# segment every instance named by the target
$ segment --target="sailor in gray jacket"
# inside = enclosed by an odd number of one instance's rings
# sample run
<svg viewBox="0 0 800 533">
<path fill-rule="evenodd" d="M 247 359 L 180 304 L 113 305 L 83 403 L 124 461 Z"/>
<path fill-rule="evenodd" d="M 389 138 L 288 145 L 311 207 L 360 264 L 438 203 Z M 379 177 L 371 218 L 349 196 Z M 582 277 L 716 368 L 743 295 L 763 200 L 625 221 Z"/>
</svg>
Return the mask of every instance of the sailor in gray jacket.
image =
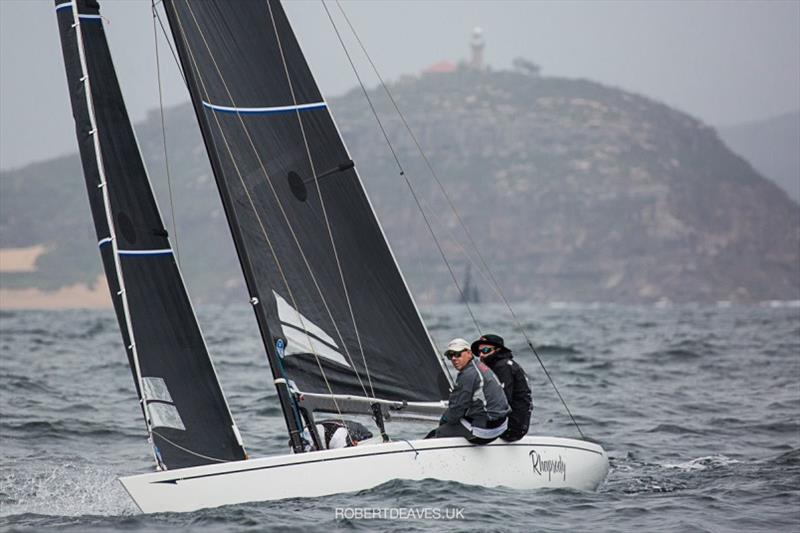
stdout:
<svg viewBox="0 0 800 533">
<path fill-rule="evenodd" d="M 441 418 L 439 427 L 429 435 L 437 438 L 462 436 L 470 442 L 477 444 L 489 444 L 507 430 L 507 416 L 510 411 L 503 389 L 493 372 L 484 364 L 473 357 L 469 343 L 462 339 L 458 338 L 451 341 L 445 354 L 459 373 L 449 399 L 448 408 Z"/>
</svg>

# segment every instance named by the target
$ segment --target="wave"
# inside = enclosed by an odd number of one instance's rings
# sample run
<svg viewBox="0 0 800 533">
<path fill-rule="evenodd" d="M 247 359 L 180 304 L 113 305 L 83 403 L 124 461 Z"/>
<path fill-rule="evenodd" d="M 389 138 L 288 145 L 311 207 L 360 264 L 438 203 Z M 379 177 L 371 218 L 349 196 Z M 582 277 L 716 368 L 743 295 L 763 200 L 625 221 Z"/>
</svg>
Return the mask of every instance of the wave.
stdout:
<svg viewBox="0 0 800 533">
<path fill-rule="evenodd" d="M 800 449 L 793 449 L 769 460 L 768 462 L 776 465 L 787 466 L 800 466 Z"/>
<path fill-rule="evenodd" d="M 687 488 L 687 484 L 683 482 L 667 479 L 660 478 L 656 476 L 644 476 L 627 479 L 623 487 L 617 489 L 616 484 L 608 483 L 608 488 L 615 491 L 619 490 L 626 494 L 633 495 L 647 493 L 669 493 Z"/>
<path fill-rule="evenodd" d="M 800 423 L 790 420 L 782 420 L 759 422 L 753 422 L 734 417 L 715 417 L 710 420 L 710 425 L 715 428 L 719 427 L 734 430 L 745 431 L 749 433 L 756 433 L 761 432 L 797 435 L 800 431 Z"/>
<path fill-rule="evenodd" d="M 663 464 L 662 466 L 666 468 L 676 469 L 690 471 L 706 470 L 711 469 L 718 468 L 733 464 L 740 463 L 740 461 L 721 454 L 696 458 L 686 462 L 674 464 Z"/>
<path fill-rule="evenodd" d="M 652 358 L 663 359 L 674 362 L 679 362 L 697 359 L 717 354 L 718 350 L 711 344 L 703 340 L 685 340 L 671 345 L 664 349 L 651 352 L 647 355 Z"/>
<path fill-rule="evenodd" d="M 117 330 L 116 322 L 110 319 L 105 320 L 97 320 L 86 329 L 85 330 L 76 332 L 72 338 L 79 339 L 91 339 L 108 332 Z"/>
<path fill-rule="evenodd" d="M 752 431 L 760 431 L 784 434 L 790 434 L 796 436 L 800 433 L 800 423 L 793 421 L 774 421 L 743 426 L 741 429 Z"/>
<path fill-rule="evenodd" d="M 659 352 L 658 351 L 656 355 L 669 358 L 673 360 L 680 360 L 697 359 L 701 357 L 701 354 L 690 350 L 678 349 L 671 349 L 665 351 Z"/>
<path fill-rule="evenodd" d="M 49 395 L 57 395 L 58 391 L 37 379 L 31 379 L 31 377 L 14 374 L 4 374 L 0 374 L 0 383 L 2 383 L 3 391 L 7 394 L 13 392 L 34 393 L 43 393 Z"/>
<path fill-rule="evenodd" d="M 575 347 L 567 345 L 563 345 L 543 344 L 536 347 L 537 352 L 541 354 L 556 355 L 576 355 L 582 352 Z"/>
<path fill-rule="evenodd" d="M 0 492 L 4 502 L 0 509 L 0 516 L 5 517 L 28 514 L 51 516 L 112 515 L 131 515 L 137 513 L 135 506 L 116 479 L 118 472 L 92 465 L 67 463 L 54 465 L 38 463 L 24 463 L 22 468 L 3 472 L 0 476 Z M 29 517 L 25 522 L 30 523 Z"/>
<path fill-rule="evenodd" d="M 75 437 L 105 437 L 112 436 L 135 437 L 141 435 L 115 426 L 101 424 L 84 420 L 78 420 L 64 419 L 56 421 L 32 420 L 20 422 L 9 422 L 5 419 L 0 425 L 1 432 L 6 436 L 22 436 L 35 437 L 39 439 L 47 438 L 54 439 L 61 439 Z"/>
<path fill-rule="evenodd" d="M 695 434 L 700 435 L 706 433 L 698 429 L 693 429 L 678 425 L 674 424 L 660 424 L 654 428 L 647 430 L 647 433 L 660 433 L 683 434 Z"/>
</svg>

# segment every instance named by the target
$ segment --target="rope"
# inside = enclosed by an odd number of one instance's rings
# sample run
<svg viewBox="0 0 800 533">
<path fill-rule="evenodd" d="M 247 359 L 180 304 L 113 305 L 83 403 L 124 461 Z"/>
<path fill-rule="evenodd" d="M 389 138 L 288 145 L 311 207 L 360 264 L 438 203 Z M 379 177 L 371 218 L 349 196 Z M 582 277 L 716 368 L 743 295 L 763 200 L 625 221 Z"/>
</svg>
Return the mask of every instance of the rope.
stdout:
<svg viewBox="0 0 800 533">
<path fill-rule="evenodd" d="M 213 113 L 217 127 L 222 137 L 227 151 L 262 233 L 266 240 L 277 269 L 296 311 L 298 307 L 295 298 L 268 234 L 233 154 L 217 114 Z M 290 223 L 262 161 L 240 114 L 236 114 L 258 160 L 265 177 L 297 246 L 317 290 L 320 295 L 337 332 L 337 328 L 314 275 Z M 188 0 L 186 5 L 191 15 L 228 96 L 235 108 L 236 104 L 199 24 Z M 298 312 L 298 317 L 304 330 L 321 374 L 340 418 L 343 422 L 342 413 L 314 347 L 304 323 L 303 316 Z M 208 96 L 207 90 L 195 58 L 185 38 L 185 33 L 179 15 L 178 20 L 187 50 L 191 57 L 194 68 L 197 72 L 204 93 Z"/>
<path fill-rule="evenodd" d="M 183 69 L 176 52 L 173 46 L 165 27 L 157 10 L 155 7 L 164 0 L 158 0 L 153 6 L 153 12 L 156 19 L 160 27 L 165 40 L 167 43 L 179 72 L 184 81 L 184 83 L 188 88 L 188 83 L 184 74 Z"/>
<path fill-rule="evenodd" d="M 216 125 L 223 139 L 224 144 L 236 172 L 238 176 L 243 189 L 248 199 L 249 204 L 255 215 L 269 248 L 274 261 L 284 284 L 293 302 L 295 302 L 292 292 L 287 279 L 278 259 L 273 246 L 271 240 L 255 207 L 254 202 L 246 185 L 243 177 L 234 157 L 227 139 L 218 117 L 214 114 Z M 187 41 L 184 36 L 184 43 L 192 61 L 192 65 L 198 74 L 198 78 L 202 87 L 203 92 L 208 95 L 206 87 L 195 58 Z M 292 414 L 295 419 L 295 424 L 297 421 L 297 407 L 294 399 L 290 398 L 292 403 L 291 406 Z M 182 37 L 184 34 L 182 23 L 178 15 L 176 18 L 180 27 Z M 318 358 L 316 352 L 314 354 L 317 359 L 317 363 L 323 373 L 323 378 L 325 376 Z M 302 422 L 297 429 L 298 435 L 303 427 Z M 313 351 L 313 346 L 307 333 L 308 342 Z M 300 316 L 301 324 L 305 328 L 302 321 L 302 316 Z M 330 392 L 330 387 L 326 381 L 326 385 Z M 197 23 L 195 17 L 195 25 Z M 338 405 L 335 407 L 338 409 Z"/>
<path fill-rule="evenodd" d="M 250 133 L 241 115 L 237 113 L 237 117 L 269 186 L 275 200 L 308 272 L 325 309 L 350 361 L 356 373 L 355 366 L 342 336 L 315 275 L 299 241 L 292 225 L 276 191 Z M 188 0 L 186 4 L 198 30 L 225 90 L 234 107 L 236 107 L 236 103 L 203 33 Z M 266 229 L 253 203 L 253 210 L 264 234 L 266 235 Z M 296 310 L 300 309 L 287 282 L 285 284 Z M 298 318 L 305 330 L 303 318 L 298 310 Z M 249 192 L 242 180 L 243 186 L 249 197 Z M 362 389 L 366 396 L 366 390 L 362 384 Z M 218 125 L 220 120 L 215 116 Z M 309 336 L 308 343 L 312 344 Z M 220 132 L 224 135 L 220 126 Z"/>
<path fill-rule="evenodd" d="M 326 208 L 309 145 L 299 108 L 295 112 L 301 132 L 307 157 L 316 186 L 328 235 L 331 243 L 335 260 L 353 325 L 359 348 L 365 368 L 372 397 L 375 397 L 374 387 L 371 379 L 360 335 L 356 322 L 350 298 L 332 231 Z M 297 106 L 296 94 L 289 74 L 288 67 L 280 38 L 275 22 L 270 3 L 267 4 L 273 29 L 282 61 L 286 78 L 294 106 Z M 359 373 L 355 372 L 365 396 L 367 395 Z M 352 364 L 347 345 L 343 342 L 344 347 Z"/>
<path fill-rule="evenodd" d="M 414 459 L 416 460 L 419 455 L 419 452 L 413 445 L 409 440 L 403 439 L 401 440 L 406 443 L 414 452 L 415 454 Z"/>
<path fill-rule="evenodd" d="M 174 204 L 167 145 L 162 85 L 159 55 L 158 38 L 156 22 L 157 16 L 156 5 L 155 0 L 151 0 L 153 16 L 153 27 L 154 43 L 159 101 L 160 118 L 162 134 L 162 140 L 169 196 L 170 207 L 174 238 L 176 261 L 180 267 L 180 255 L 178 234 Z"/>
<path fill-rule="evenodd" d="M 342 37 L 324 0 L 320 0 L 325 10 L 342 48 L 349 62 L 364 95 L 375 118 L 398 167 L 400 174 L 404 179 L 414 200 L 416 205 L 422 216 L 428 230 L 431 235 L 440 254 L 457 289 L 478 332 L 479 337 L 482 334 L 480 325 L 474 314 L 468 301 L 463 296 L 463 292 L 452 267 L 448 260 L 439 240 L 434 231 L 427 215 L 422 207 L 420 200 L 414 188 L 406 174 L 395 150 L 362 80 L 345 44 Z"/>
<path fill-rule="evenodd" d="M 166 442 L 175 447 L 181 450 L 194 456 L 215 462 L 222 463 L 231 462 L 231 460 L 217 458 L 205 455 L 194 451 L 184 447 L 172 441 L 163 435 L 156 431 L 151 429 L 151 433 L 158 436 Z"/>
<path fill-rule="evenodd" d="M 574 424 L 582 439 L 587 440 L 579 425 L 572 414 L 566 402 L 559 391 L 538 353 L 535 349 L 532 343 L 528 339 L 527 344 L 536 357 L 544 372 L 550 382 L 551 383 L 561 402 L 565 408 L 573 424 Z"/>
<path fill-rule="evenodd" d="M 486 273 L 481 268 L 477 269 L 498 296 L 499 296 L 510 313 L 519 331 L 525 339 L 528 346 L 536 357 L 544 372 L 562 403 L 581 437 L 585 440 L 585 436 L 546 368 L 521 322 L 514 311 L 492 271 L 476 243 L 472 235 L 422 147 L 371 57 L 346 13 L 340 2 L 336 0 L 336 4 L 343 16 L 361 49 L 368 61 L 402 122 L 413 141 L 431 175 L 455 216 L 459 225 L 464 231 L 472 248 L 479 259 Z M 466 257 L 474 264 L 472 257 L 455 237 L 454 240 L 461 249 Z"/>
</svg>

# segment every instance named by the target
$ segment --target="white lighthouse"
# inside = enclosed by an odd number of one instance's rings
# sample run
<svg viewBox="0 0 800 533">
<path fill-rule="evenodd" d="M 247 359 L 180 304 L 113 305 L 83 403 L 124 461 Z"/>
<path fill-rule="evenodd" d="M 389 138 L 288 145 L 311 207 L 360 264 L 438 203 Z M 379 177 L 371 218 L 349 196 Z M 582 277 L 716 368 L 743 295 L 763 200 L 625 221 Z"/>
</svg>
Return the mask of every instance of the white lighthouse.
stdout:
<svg viewBox="0 0 800 533">
<path fill-rule="evenodd" d="M 475 27 L 472 32 L 470 44 L 472 54 L 470 62 L 470 67 L 477 70 L 482 70 L 485 68 L 484 63 L 484 54 L 485 42 L 482 28 L 478 27 Z"/>
</svg>

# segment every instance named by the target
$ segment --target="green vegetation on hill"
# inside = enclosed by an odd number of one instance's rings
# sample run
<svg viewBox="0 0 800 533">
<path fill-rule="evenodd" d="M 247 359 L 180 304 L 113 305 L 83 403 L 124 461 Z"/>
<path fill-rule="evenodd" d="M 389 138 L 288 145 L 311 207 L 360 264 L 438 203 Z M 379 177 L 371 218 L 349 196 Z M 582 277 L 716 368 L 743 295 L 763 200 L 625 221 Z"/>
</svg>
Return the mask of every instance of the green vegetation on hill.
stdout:
<svg viewBox="0 0 800 533">
<path fill-rule="evenodd" d="M 800 207 L 721 143 L 715 131 L 685 114 L 640 96 L 587 81 L 461 69 L 455 72 L 403 78 L 390 88 L 467 224 L 511 299 L 535 301 L 608 301 L 621 302 L 798 299 L 800 295 Z M 92 282 L 101 270 L 78 157 L 70 155 L 0 175 L 0 229 L 3 247 L 47 245 L 34 273 L 3 274 L 2 286 L 52 289 L 77 282 Z M 167 110 L 168 139 L 182 268 L 195 300 L 216 302 L 245 297 L 243 284 L 206 155 L 189 105 Z M 330 104 L 414 294 L 422 301 L 456 301 L 456 292 L 363 96 L 355 90 Z M 381 90 L 370 93 L 408 175 L 432 214 L 437 231 L 459 274 L 467 261 L 449 236 L 465 241 L 414 146 Z M 153 113 L 136 129 L 167 226 L 171 226 L 158 114 Z M 475 271 L 472 276 L 485 298 L 492 294 Z"/>
</svg>

